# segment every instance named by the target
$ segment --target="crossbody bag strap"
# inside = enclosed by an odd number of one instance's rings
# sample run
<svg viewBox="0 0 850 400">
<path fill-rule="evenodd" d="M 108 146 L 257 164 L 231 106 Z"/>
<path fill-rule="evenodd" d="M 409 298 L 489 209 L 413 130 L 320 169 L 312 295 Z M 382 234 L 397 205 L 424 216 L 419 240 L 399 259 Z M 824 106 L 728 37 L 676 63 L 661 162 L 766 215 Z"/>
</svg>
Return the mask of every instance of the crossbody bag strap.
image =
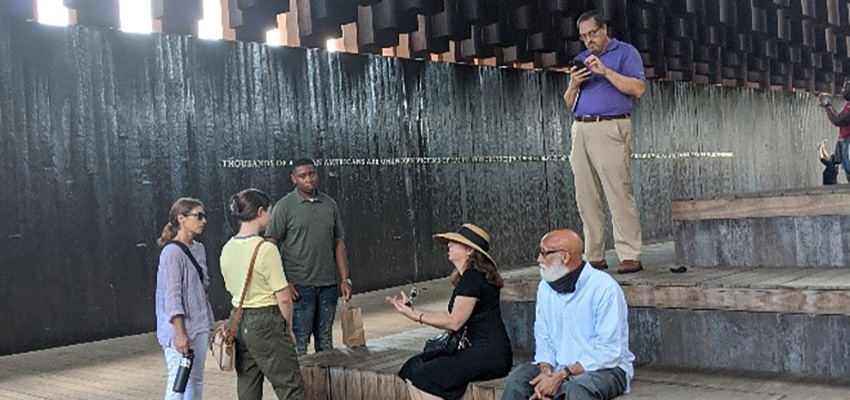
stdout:
<svg viewBox="0 0 850 400">
<path fill-rule="evenodd" d="M 234 316 L 231 327 L 231 332 L 236 332 L 242 313 L 243 309 L 243 305 L 247 292 L 249 286 L 252 279 L 253 272 L 256 259 L 260 248 L 264 242 L 261 240 L 257 245 L 254 250 L 250 263 L 246 279 L 241 296 L 240 301 Z"/>
<path fill-rule="evenodd" d="M 203 285 L 204 280 L 204 276 L 203 271 L 200 265 L 193 255 L 190 250 L 185 244 L 177 240 L 173 240 L 168 243 L 177 245 L 185 254 L 189 258 L 191 262 L 194 266 Z"/>
</svg>

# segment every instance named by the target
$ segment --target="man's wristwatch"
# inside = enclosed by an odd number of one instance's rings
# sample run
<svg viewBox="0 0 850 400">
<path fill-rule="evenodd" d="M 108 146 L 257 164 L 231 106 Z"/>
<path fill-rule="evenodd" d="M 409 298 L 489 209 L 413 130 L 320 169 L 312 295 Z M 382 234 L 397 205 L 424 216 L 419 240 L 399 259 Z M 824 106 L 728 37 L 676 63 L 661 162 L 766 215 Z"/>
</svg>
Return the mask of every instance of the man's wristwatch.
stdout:
<svg viewBox="0 0 850 400">
<path fill-rule="evenodd" d="M 346 283 L 350 285 L 351 287 L 352 283 L 352 282 L 350 278 L 348 278 L 343 280 L 342 279 L 342 283 Z"/>
</svg>

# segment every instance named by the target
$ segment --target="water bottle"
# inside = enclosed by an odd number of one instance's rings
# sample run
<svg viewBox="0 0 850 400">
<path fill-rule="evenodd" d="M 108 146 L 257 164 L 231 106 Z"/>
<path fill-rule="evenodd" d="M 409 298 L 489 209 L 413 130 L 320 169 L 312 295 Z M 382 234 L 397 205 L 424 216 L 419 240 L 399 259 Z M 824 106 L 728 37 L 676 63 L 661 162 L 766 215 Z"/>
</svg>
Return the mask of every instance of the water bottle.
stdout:
<svg viewBox="0 0 850 400">
<path fill-rule="evenodd" d="M 413 308 L 413 304 L 414 300 L 418 297 L 419 292 L 418 288 L 414 285 L 411 290 L 409 294 L 408 299 L 404 304 L 409 307 Z"/>
<path fill-rule="evenodd" d="M 173 392 L 180 393 L 184 393 L 187 385 L 193 363 L 194 354 L 192 349 L 188 349 L 190 350 L 181 358 L 179 367 L 172 389 Z"/>
</svg>

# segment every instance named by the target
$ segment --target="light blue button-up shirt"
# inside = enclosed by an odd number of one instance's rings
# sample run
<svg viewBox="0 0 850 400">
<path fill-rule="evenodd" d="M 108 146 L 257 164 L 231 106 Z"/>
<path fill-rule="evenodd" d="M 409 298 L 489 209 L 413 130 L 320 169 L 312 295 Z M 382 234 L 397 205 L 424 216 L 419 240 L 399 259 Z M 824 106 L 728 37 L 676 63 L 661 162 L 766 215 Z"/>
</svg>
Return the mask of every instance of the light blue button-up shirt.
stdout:
<svg viewBox="0 0 850 400">
<path fill-rule="evenodd" d="M 574 293 L 559 294 L 551 288 L 547 282 L 541 280 L 537 290 L 536 316 L 534 331 L 536 344 L 535 363 L 547 362 L 557 370 L 579 362 L 587 372 L 619 367 L 627 374 L 627 394 L 630 389 L 630 383 L 634 374 L 633 362 L 635 356 L 629 351 L 628 309 L 623 292 L 618 283 L 607 273 L 596 270 L 586 263 L 579 277 Z"/>
</svg>

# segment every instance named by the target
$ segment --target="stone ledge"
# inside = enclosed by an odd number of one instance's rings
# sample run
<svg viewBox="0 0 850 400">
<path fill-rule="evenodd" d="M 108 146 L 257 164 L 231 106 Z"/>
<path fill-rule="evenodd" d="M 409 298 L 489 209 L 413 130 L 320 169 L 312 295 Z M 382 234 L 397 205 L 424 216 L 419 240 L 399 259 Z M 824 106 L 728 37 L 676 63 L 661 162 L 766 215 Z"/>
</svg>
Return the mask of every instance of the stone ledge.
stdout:
<svg viewBox="0 0 850 400">
<path fill-rule="evenodd" d="M 673 200 L 672 205 L 672 217 L 674 221 L 722 219 L 767 218 L 786 216 L 793 217 L 833 215 L 850 215 L 850 188 L 839 186 L 830 189 L 814 188 L 791 189 L 784 191 L 763 192 L 740 194 L 699 199 L 689 199 Z"/>
<path fill-rule="evenodd" d="M 708 309 L 826 315 L 850 315 L 850 268 L 737 268 L 733 267 L 691 268 L 686 273 L 676 274 L 669 272 L 666 265 L 648 265 L 641 273 L 625 275 L 611 274 L 622 287 L 630 307 L 647 307 L 693 309 Z M 515 271 L 506 279 L 502 294 L 502 302 L 534 302 L 540 278 L 536 266 L 520 271 Z"/>
</svg>

